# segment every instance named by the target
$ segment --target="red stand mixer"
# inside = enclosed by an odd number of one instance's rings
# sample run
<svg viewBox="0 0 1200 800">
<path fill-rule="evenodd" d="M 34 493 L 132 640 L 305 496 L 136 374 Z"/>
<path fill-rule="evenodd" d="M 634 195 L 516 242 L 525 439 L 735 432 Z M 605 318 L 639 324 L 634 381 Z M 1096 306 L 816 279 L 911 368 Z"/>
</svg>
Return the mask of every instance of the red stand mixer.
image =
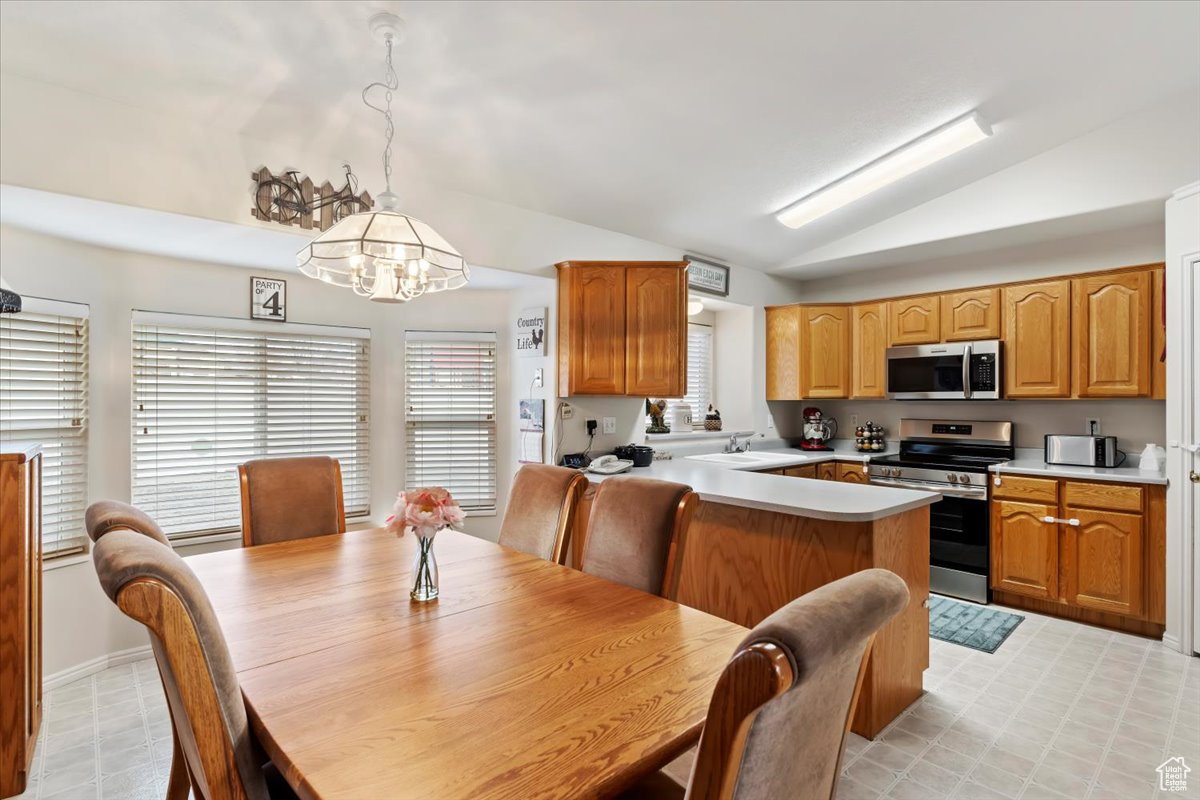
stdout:
<svg viewBox="0 0 1200 800">
<path fill-rule="evenodd" d="M 802 413 L 804 422 L 803 429 L 803 438 L 799 448 L 806 450 L 828 451 L 833 449 L 826 444 L 837 432 L 837 419 L 824 417 L 820 409 L 816 407 L 805 407 Z"/>
</svg>

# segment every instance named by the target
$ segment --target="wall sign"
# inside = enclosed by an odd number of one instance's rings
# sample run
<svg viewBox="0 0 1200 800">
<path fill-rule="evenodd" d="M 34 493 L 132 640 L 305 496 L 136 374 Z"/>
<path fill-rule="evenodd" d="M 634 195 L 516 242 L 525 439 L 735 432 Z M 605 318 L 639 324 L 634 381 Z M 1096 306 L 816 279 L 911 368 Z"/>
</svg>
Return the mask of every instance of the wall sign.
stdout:
<svg viewBox="0 0 1200 800">
<path fill-rule="evenodd" d="M 257 319 L 286 322 L 286 281 L 253 277 L 251 277 L 251 295 L 250 299 L 251 319 Z"/>
<path fill-rule="evenodd" d="M 518 355 L 522 357 L 537 357 L 544 356 L 546 352 L 546 327 L 547 307 L 542 307 L 524 309 L 519 312 L 516 322 L 516 347 Z"/>
<path fill-rule="evenodd" d="M 688 287 L 698 291 L 721 296 L 728 296 L 730 267 L 691 256 L 685 256 L 688 265 Z"/>
</svg>

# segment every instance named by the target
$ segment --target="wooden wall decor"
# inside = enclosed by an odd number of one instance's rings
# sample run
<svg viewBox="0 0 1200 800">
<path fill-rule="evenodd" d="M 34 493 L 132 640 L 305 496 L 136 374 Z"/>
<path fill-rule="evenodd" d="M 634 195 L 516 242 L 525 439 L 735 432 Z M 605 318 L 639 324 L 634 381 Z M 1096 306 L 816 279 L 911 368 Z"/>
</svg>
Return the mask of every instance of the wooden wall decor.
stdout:
<svg viewBox="0 0 1200 800">
<path fill-rule="evenodd" d="M 357 192 L 357 179 L 346 163 L 344 184 L 336 190 L 328 180 L 317 186 L 309 176 L 301 176 L 298 171 L 288 170 L 276 176 L 265 166 L 251 173 L 254 202 L 250 212 L 255 219 L 308 230 L 314 229 L 324 231 L 343 218 L 352 214 L 368 211 L 372 208 L 372 199 L 367 191 Z"/>
</svg>

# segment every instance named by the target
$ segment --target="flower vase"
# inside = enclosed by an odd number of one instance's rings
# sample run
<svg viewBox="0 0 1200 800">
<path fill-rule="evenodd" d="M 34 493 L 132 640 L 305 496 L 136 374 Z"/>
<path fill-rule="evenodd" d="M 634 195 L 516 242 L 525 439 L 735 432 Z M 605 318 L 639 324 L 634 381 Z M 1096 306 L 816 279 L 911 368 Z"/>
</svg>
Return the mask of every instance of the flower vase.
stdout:
<svg viewBox="0 0 1200 800">
<path fill-rule="evenodd" d="M 415 602 L 426 602 L 436 599 L 439 593 L 438 582 L 439 578 L 438 567 L 433 549 L 436 532 L 431 534 L 417 534 L 418 550 L 414 563 L 414 583 L 409 597 Z"/>
</svg>

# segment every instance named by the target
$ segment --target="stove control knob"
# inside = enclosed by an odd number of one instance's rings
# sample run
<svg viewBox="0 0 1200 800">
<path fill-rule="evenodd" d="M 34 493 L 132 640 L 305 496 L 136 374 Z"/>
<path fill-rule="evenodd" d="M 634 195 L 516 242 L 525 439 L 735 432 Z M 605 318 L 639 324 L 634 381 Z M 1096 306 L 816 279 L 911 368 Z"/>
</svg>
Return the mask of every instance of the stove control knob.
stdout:
<svg viewBox="0 0 1200 800">
<path fill-rule="evenodd" d="M 901 469 L 897 467 L 890 467 L 889 472 L 890 476 L 895 477 L 899 477 L 901 474 Z"/>
<path fill-rule="evenodd" d="M 958 476 L 952 473 L 948 473 L 946 477 L 950 483 L 958 483 Z"/>
<path fill-rule="evenodd" d="M 967 474 L 959 474 L 958 478 L 960 483 L 966 484 L 970 482 L 970 476 Z"/>
</svg>

